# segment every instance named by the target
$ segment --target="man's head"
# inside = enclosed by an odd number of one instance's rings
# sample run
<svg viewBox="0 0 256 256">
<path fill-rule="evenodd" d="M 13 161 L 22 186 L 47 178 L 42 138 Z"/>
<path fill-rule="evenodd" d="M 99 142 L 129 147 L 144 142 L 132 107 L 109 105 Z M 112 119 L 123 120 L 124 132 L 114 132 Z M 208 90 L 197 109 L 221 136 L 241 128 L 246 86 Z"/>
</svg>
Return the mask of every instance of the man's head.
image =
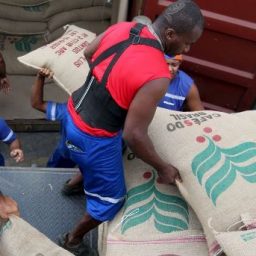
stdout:
<svg viewBox="0 0 256 256">
<path fill-rule="evenodd" d="M 178 0 L 167 7 L 163 12 L 155 21 L 152 25 L 160 37 L 163 44 L 165 53 L 169 55 L 175 55 L 188 52 L 192 44 L 198 40 L 202 33 L 204 25 L 204 19 L 199 7 L 191 0 Z"/>
<path fill-rule="evenodd" d="M 175 77 L 183 60 L 183 56 L 182 55 L 178 55 L 172 56 L 174 57 L 165 54 L 165 59 L 173 76 L 174 77 Z"/>
</svg>

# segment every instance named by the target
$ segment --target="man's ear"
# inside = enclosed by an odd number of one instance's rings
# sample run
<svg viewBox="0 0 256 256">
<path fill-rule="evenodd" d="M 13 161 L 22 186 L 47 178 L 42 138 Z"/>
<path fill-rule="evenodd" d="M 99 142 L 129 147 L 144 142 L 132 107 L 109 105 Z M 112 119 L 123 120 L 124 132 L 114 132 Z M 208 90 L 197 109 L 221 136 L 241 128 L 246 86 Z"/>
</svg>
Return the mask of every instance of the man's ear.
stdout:
<svg viewBox="0 0 256 256">
<path fill-rule="evenodd" d="M 175 30 L 171 28 L 167 28 L 165 31 L 165 36 L 168 41 L 172 41 L 176 38 L 176 34 Z"/>
</svg>

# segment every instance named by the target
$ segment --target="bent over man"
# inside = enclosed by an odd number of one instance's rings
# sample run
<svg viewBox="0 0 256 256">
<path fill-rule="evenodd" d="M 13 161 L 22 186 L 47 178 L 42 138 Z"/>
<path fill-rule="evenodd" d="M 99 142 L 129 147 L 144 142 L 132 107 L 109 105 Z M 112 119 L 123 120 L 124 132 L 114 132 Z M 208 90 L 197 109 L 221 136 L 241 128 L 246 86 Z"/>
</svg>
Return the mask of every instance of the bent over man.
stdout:
<svg viewBox="0 0 256 256">
<path fill-rule="evenodd" d="M 75 228 L 69 233 L 64 235 L 60 241 L 61 245 L 72 252 L 82 251 L 82 239 L 85 233 L 96 227 L 102 222 L 113 219 L 116 214 L 123 205 L 126 193 L 122 161 L 122 153 L 121 140 L 122 134 L 127 144 L 138 157 L 155 168 L 164 183 L 173 184 L 176 179 L 180 179 L 178 170 L 169 163 L 164 161 L 156 152 L 147 132 L 150 123 L 154 115 L 158 103 L 165 93 L 169 85 L 171 76 L 165 61 L 164 53 L 174 55 L 189 51 L 191 44 L 195 43 L 201 35 L 203 30 L 203 17 L 198 6 L 194 2 L 186 0 L 180 0 L 168 6 L 152 25 L 147 26 L 133 22 L 123 22 L 112 26 L 94 40 L 85 51 L 85 56 L 90 65 L 90 72 L 84 85 L 74 92 L 68 101 L 67 121 L 65 126 L 66 144 L 69 150 L 71 159 L 80 166 L 83 176 L 83 183 L 87 201 L 85 214 Z"/>
</svg>

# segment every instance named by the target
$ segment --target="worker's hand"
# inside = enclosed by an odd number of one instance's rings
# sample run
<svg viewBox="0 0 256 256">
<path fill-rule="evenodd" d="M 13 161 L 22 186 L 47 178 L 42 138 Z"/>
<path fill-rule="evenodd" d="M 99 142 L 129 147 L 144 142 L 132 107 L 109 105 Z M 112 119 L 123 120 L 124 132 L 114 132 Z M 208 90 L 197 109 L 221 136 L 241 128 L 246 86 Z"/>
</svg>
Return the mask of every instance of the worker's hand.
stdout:
<svg viewBox="0 0 256 256">
<path fill-rule="evenodd" d="M 170 163 L 160 170 L 158 170 L 158 175 L 160 179 L 161 182 L 165 184 L 171 184 L 175 185 L 175 181 L 178 180 L 180 182 L 182 182 L 182 180 L 178 170 L 173 166 Z"/>
<path fill-rule="evenodd" d="M 43 68 L 39 70 L 38 75 L 39 77 L 43 78 L 47 78 L 52 79 L 54 74 L 49 68 Z"/>
<path fill-rule="evenodd" d="M 24 155 L 22 150 L 20 149 L 14 149 L 10 152 L 10 156 L 18 163 L 18 162 L 22 162 L 24 159 Z"/>
<path fill-rule="evenodd" d="M 10 91 L 10 83 L 7 77 L 2 77 L 4 78 L 0 78 L 0 91 L 2 91 L 6 94 L 8 94 Z"/>
<path fill-rule="evenodd" d="M 9 215 L 13 214 L 19 216 L 19 211 L 17 202 L 13 200 L 13 199 L 7 196 L 1 194 L 0 197 L 0 217 L 3 219 L 8 219 Z"/>
</svg>

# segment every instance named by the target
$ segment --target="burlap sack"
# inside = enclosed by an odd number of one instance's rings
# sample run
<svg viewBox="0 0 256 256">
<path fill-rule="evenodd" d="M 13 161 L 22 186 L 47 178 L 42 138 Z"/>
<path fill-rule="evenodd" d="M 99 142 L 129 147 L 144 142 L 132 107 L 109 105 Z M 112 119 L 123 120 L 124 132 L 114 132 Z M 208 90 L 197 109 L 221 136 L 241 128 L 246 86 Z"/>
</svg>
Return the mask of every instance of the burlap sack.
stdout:
<svg viewBox="0 0 256 256">
<path fill-rule="evenodd" d="M 59 13 L 73 10 L 75 9 L 88 8 L 94 5 L 92 0 L 79 0 L 71 1 L 61 0 L 57 0 L 59 1 L 54 1 L 50 2 L 49 8 L 46 11 L 45 15 L 46 17 L 50 17 Z M 86 19 L 86 17 L 83 18 Z M 104 5 L 103 3 L 102 5 Z"/>
<path fill-rule="evenodd" d="M 111 222 L 105 223 L 100 227 L 98 248 L 101 256 L 157 256 L 167 254 L 171 254 L 197 256 L 203 256 L 207 255 L 207 248 L 204 235 L 202 231 L 201 225 L 194 213 L 184 200 L 175 186 L 166 185 L 159 183 L 156 171 L 142 161 L 136 158 L 132 152 L 128 150 L 125 154 L 124 161 L 126 183 L 128 192 L 126 201 L 124 206 L 115 218 Z"/>
<path fill-rule="evenodd" d="M 44 37 L 45 36 L 39 35 L 16 36 L 5 35 L 1 35 L 0 38 L 0 48 L 1 52 L 4 57 L 6 64 L 6 69 L 8 74 L 23 75 L 34 75 L 36 72 L 36 70 L 30 67 L 26 66 L 19 62 L 17 60 L 18 57 L 28 53 L 46 44 Z"/>
<path fill-rule="evenodd" d="M 256 230 L 249 230 L 245 231 L 241 231 L 225 232 L 221 232 L 214 235 L 216 239 L 227 256 L 252 256 L 256 255 Z"/>
<path fill-rule="evenodd" d="M 22 6 L 35 6 L 40 5 L 51 1 L 53 0 L 0 0 L 0 3 L 9 4 L 7 5 Z"/>
<path fill-rule="evenodd" d="M 0 3 L 2 3 L 10 5 L 26 7 L 32 7 L 45 4 L 46 3 L 48 3 L 53 6 L 62 5 L 66 5 L 69 6 L 69 9 L 82 8 L 82 7 L 93 6 L 110 6 L 112 1 L 116 1 L 114 0 L 110 1 L 104 0 L 77 0 L 73 1 L 59 0 L 58 1 L 54 0 L 0 0 Z M 65 8 L 64 6 L 62 7 Z"/>
<path fill-rule="evenodd" d="M 255 162 L 256 158 L 256 123 L 240 115 L 209 111 L 182 113 L 159 108 L 150 126 L 149 131 L 152 140 L 156 150 L 166 161 L 171 163 L 179 169 L 182 177 L 183 181 L 179 186 L 181 193 L 195 211 L 198 217 L 201 222 L 207 237 L 210 255 L 214 255 L 219 248 L 216 242 L 208 222 L 212 218 L 212 226 L 217 230 L 221 232 L 226 232 L 227 228 L 240 220 L 240 214 L 254 212 L 256 205 L 256 166 Z M 256 115 L 256 111 L 250 111 L 248 115 Z"/>
<path fill-rule="evenodd" d="M 74 255 L 58 246 L 37 230 L 28 223 L 20 218 L 16 216 L 12 216 L 8 222 L 3 227 L 1 231 L 0 238 L 0 255 L 3 256 L 44 256 L 42 255 L 49 256 L 69 256 Z"/>
<path fill-rule="evenodd" d="M 54 79 L 60 87 L 70 94 L 84 83 L 89 70 L 89 67 L 85 58 L 83 54 L 84 50 L 88 45 L 95 37 L 95 34 L 87 30 L 72 25 L 66 27 L 66 31 L 63 36 L 56 40 L 38 49 L 18 58 L 20 62 L 28 66 L 38 69 L 42 67 L 47 67 L 51 69 L 54 73 Z"/>
<path fill-rule="evenodd" d="M 92 5 L 95 6 L 106 5 L 110 5 L 108 4 L 117 0 L 115 0 L 109 1 L 109 3 L 105 0 L 93 0 L 93 1 Z"/>
<path fill-rule="evenodd" d="M 45 20 L 44 14 L 50 3 L 46 3 L 38 6 L 26 7 L 10 5 L 0 3 L 0 15 L 1 19 L 3 19 L 15 21 L 34 21 L 41 22 Z"/>
<path fill-rule="evenodd" d="M 2 33 L 12 35 L 25 35 L 40 34 L 44 34 L 47 30 L 47 23 L 45 22 L 35 22 L 17 21 L 4 19 L 0 19 L 0 33 Z"/>
<path fill-rule="evenodd" d="M 241 214 L 241 221 L 243 225 L 244 229 L 248 230 L 252 229 L 256 229 L 256 208 L 253 214 L 251 213 L 245 213 Z"/>
<path fill-rule="evenodd" d="M 99 7 L 93 7 L 93 0 L 77 0 L 73 1 L 59 0 L 57 1 L 52 1 L 42 4 L 34 6 L 18 6 L 0 3 L 0 18 L 4 19 L 16 21 L 35 21 L 37 22 L 48 21 L 50 17 L 65 12 L 69 12 L 69 14 L 78 9 L 84 9 L 92 7 L 92 10 L 99 8 Z M 98 12 L 95 16 L 95 19 L 104 19 Z M 104 3 L 101 3 L 101 7 L 104 7 L 108 10 L 111 10 L 111 6 L 105 7 Z M 85 13 L 81 20 L 87 20 L 87 13 Z M 62 22 L 61 26 L 71 23 L 69 21 L 64 24 Z"/>
<path fill-rule="evenodd" d="M 247 213 L 241 214 L 241 221 L 238 223 L 236 223 L 229 228 L 228 232 L 218 232 L 213 230 L 215 237 L 217 241 L 220 245 L 222 250 L 229 256 L 251 256 L 255 255 L 256 249 L 256 208 L 254 213 Z M 236 228 L 240 231 L 231 231 Z M 242 227 L 241 225 L 242 222 Z"/>
<path fill-rule="evenodd" d="M 111 16 L 111 8 L 109 8 L 102 6 L 94 6 L 96 7 L 91 7 L 87 8 L 71 10 L 64 12 L 62 12 L 51 17 L 51 18 L 48 23 L 48 28 L 50 32 L 55 30 L 67 24 L 80 21 L 100 21 L 109 20 L 110 22 Z"/>
</svg>

